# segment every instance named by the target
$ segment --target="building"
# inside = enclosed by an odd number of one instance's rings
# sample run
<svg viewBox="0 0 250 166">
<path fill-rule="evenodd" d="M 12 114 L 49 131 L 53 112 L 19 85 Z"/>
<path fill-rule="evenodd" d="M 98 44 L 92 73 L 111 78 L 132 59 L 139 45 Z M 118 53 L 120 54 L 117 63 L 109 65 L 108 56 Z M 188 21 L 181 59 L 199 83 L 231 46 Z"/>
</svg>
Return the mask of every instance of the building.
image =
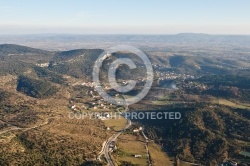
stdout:
<svg viewBox="0 0 250 166">
<path fill-rule="evenodd" d="M 143 156 L 141 155 L 134 155 L 135 158 L 141 158 Z"/>
<path fill-rule="evenodd" d="M 139 129 L 134 129 L 133 132 L 139 132 Z"/>
</svg>

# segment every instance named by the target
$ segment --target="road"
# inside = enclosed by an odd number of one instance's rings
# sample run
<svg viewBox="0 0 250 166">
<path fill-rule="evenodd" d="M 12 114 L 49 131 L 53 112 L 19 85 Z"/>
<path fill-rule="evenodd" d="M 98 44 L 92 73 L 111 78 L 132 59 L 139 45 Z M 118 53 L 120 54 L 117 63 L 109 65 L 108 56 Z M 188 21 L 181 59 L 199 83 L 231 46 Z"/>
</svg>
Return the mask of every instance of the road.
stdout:
<svg viewBox="0 0 250 166">
<path fill-rule="evenodd" d="M 37 125 L 32 127 L 26 128 L 21 128 L 17 126 L 14 125 L 2 120 L 0 120 L 1 121 L 5 123 L 6 123 L 11 126 L 11 127 L 5 130 L 1 131 L 0 130 L 0 135 L 11 131 L 21 130 L 26 131 L 28 130 L 37 128 L 48 124 L 49 123 L 49 119 L 46 119 L 44 123 L 40 124 Z M 53 118 L 58 118 L 56 117 L 55 117 Z"/>
<path fill-rule="evenodd" d="M 17 127 L 13 126 L 14 127 L 11 127 L 6 130 L 0 131 L 0 135 L 11 131 L 14 131 L 22 129 L 22 128 Z"/>
<path fill-rule="evenodd" d="M 197 166 L 201 166 L 201 164 L 195 163 L 190 162 L 182 160 L 177 157 L 177 163 L 179 159 L 179 163 L 180 162 L 192 165 Z"/>
<path fill-rule="evenodd" d="M 126 118 L 126 116 L 123 117 L 127 119 L 127 125 L 120 131 L 115 134 L 112 135 L 105 143 L 102 149 L 97 158 L 100 162 L 101 161 L 101 157 L 104 153 L 104 155 L 107 161 L 109 166 L 115 166 L 114 162 L 112 160 L 109 148 L 112 144 L 112 142 L 115 142 L 118 137 L 127 129 L 131 126 L 132 123 L 131 120 Z M 128 105 L 126 105 L 125 112 L 129 111 Z M 126 98 L 123 95 L 124 99 Z"/>
</svg>

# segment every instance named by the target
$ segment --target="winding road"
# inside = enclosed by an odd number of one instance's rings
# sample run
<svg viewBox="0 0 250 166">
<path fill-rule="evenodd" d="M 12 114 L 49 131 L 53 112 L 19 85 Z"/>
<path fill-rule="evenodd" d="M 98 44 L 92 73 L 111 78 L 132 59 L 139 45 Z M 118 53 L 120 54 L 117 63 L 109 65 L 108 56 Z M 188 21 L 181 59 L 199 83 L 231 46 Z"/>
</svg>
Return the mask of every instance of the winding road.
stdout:
<svg viewBox="0 0 250 166">
<path fill-rule="evenodd" d="M 127 125 L 121 130 L 115 134 L 114 134 L 105 142 L 103 147 L 97 158 L 100 162 L 101 161 L 101 157 L 104 153 L 104 155 L 107 161 L 109 166 L 115 166 L 114 162 L 112 160 L 109 148 L 112 144 L 112 142 L 115 142 L 118 137 L 127 129 L 131 126 L 132 123 L 130 119 L 129 118 L 128 120 L 126 116 L 123 117 L 127 119 Z M 129 111 L 128 105 L 126 105 L 125 112 Z M 124 95 L 123 98 L 125 98 Z M 124 115 L 123 113 L 122 115 Z"/>
<path fill-rule="evenodd" d="M 32 127 L 26 128 L 22 128 L 9 123 L 5 121 L 1 120 L 0 121 L 5 123 L 11 126 L 11 127 L 5 130 L 1 131 L 0 130 L 0 135 L 11 131 L 21 130 L 26 131 L 28 130 L 37 128 L 48 124 L 49 123 L 49 119 L 46 119 L 44 123 L 40 124 L 37 125 Z M 58 118 L 56 117 L 55 117 L 53 118 Z"/>
</svg>

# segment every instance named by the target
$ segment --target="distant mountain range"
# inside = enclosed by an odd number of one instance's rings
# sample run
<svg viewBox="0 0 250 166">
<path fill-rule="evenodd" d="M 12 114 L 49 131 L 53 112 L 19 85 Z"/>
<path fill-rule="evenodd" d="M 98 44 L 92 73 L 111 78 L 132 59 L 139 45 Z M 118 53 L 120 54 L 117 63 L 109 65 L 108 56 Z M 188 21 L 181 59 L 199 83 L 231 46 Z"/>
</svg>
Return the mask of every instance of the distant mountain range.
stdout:
<svg viewBox="0 0 250 166">
<path fill-rule="evenodd" d="M 170 43 L 203 44 L 207 43 L 212 44 L 223 44 L 223 45 L 227 44 L 250 45 L 250 35 L 211 35 L 207 34 L 185 33 L 180 34 L 172 35 L 92 35 L 70 34 L 45 34 L 23 35 L 0 35 L 0 44 L 11 43 L 29 45 L 34 47 L 47 48 L 54 50 L 54 49 L 73 48 L 72 45 L 74 45 L 74 48 L 79 48 L 83 46 L 86 48 L 97 48 L 97 43 L 100 43 L 98 47 L 101 48 L 108 46 L 116 44 L 126 44 L 133 43 L 133 45 L 141 45 L 141 43 L 148 46 L 149 43 L 162 44 Z"/>
<path fill-rule="evenodd" d="M 246 41 L 250 42 L 250 35 L 216 35 L 197 33 L 181 33 L 179 34 L 175 34 L 171 35 L 167 34 L 157 35 L 113 35 L 92 35 L 70 34 L 44 34 L 22 35 L 0 35 L 1 37 L 1 43 L 5 40 L 12 39 L 19 40 L 17 39 L 23 40 L 21 39 L 34 40 L 47 40 L 51 41 L 55 40 L 76 41 L 90 41 L 94 42 L 96 41 L 100 42 L 111 41 L 123 42 L 121 41 L 130 42 L 150 41 L 153 42 L 165 42 L 169 41 L 173 42 L 180 41 L 201 41 L 199 40 L 208 41 L 229 41 L 234 42 L 232 41 L 241 42 L 246 42 Z"/>
</svg>

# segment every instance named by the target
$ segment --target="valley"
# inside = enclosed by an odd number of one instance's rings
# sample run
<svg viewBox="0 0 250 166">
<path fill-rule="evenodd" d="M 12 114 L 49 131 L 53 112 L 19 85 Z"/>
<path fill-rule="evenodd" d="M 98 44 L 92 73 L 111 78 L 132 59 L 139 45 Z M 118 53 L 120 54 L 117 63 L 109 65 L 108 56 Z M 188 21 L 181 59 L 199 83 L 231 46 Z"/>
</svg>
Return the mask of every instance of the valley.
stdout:
<svg viewBox="0 0 250 166">
<path fill-rule="evenodd" d="M 157 43 L 154 37 L 147 36 L 152 42 L 144 45 L 140 43 L 140 37 L 133 37 L 134 43 L 144 51 L 151 61 L 154 72 L 154 79 L 152 87 L 146 97 L 137 103 L 127 106 L 116 105 L 104 100 L 98 93 L 92 80 L 92 70 L 97 57 L 106 49 L 106 44 L 97 46 L 86 44 L 90 48 L 80 48 L 75 44 L 75 49 L 64 51 L 55 48 L 46 50 L 11 44 L 0 44 L 0 165 L 34 165 L 38 163 L 42 165 L 153 165 L 174 165 L 179 166 L 196 164 L 210 166 L 218 165 L 228 160 L 237 162 L 243 166 L 249 164 L 250 160 L 248 155 L 241 155 L 250 153 L 250 74 L 250 57 L 248 44 L 237 43 L 239 37 L 228 45 L 223 45 L 224 38 L 207 37 L 216 41 L 210 45 L 218 45 L 214 48 L 208 47 L 209 40 L 201 44 L 186 33 L 181 36 L 177 36 L 176 42 L 180 44 L 178 37 L 192 42 L 185 42 L 173 50 L 169 50 L 175 43 L 167 43 L 170 39 L 162 37 L 163 42 Z M 129 52 L 116 52 L 104 61 L 100 75 L 101 84 L 108 94 L 118 99 L 129 98 L 138 94 L 145 84 L 145 66 L 140 58 Z M 119 94 L 110 87 L 106 75 L 111 62 L 120 58 L 131 58 L 139 67 L 130 71 L 126 65 L 121 65 L 116 72 L 118 83 L 126 86 L 130 80 L 137 80 L 136 86 L 132 91 Z M 126 118 L 126 112 L 180 112 L 181 119 L 132 119 Z M 122 38 L 114 38 L 114 43 L 121 42 Z M 38 47 L 44 48 L 43 44 Z"/>
</svg>

